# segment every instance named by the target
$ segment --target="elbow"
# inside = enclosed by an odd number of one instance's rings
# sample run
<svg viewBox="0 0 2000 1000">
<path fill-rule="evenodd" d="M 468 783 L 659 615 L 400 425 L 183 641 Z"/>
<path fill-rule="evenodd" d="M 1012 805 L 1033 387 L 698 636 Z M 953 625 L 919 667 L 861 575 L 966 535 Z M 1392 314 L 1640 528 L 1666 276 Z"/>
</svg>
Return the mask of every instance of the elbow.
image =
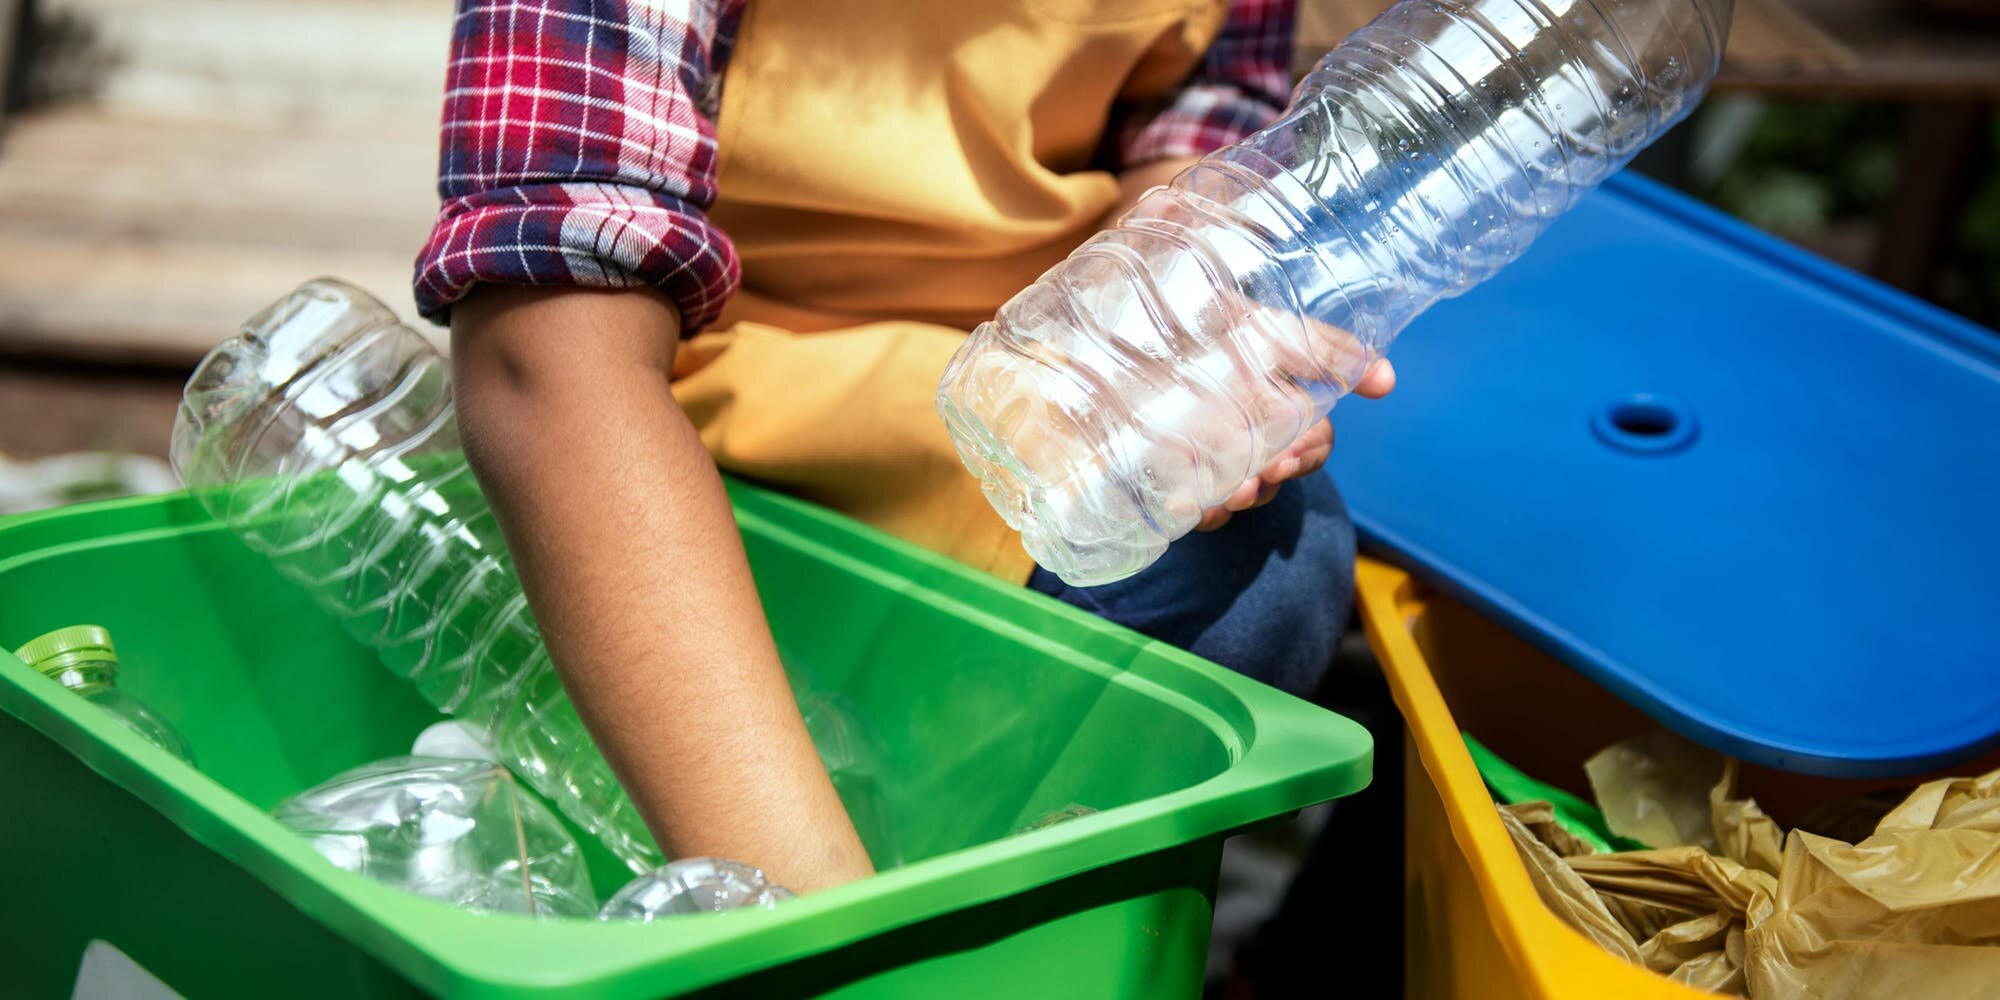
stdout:
<svg viewBox="0 0 2000 1000">
<path fill-rule="evenodd" d="M 666 393 L 679 336 L 678 314 L 665 298 L 650 290 L 480 286 L 453 307 L 451 331 L 453 386 L 461 443 L 475 471 L 485 481 L 506 459 L 508 442 L 575 422 L 593 402 L 626 390 Z"/>
<path fill-rule="evenodd" d="M 453 375 L 452 392 L 459 442 L 476 477 L 489 491 L 504 481 L 511 442 L 520 440 L 524 421 L 533 420 L 537 387 L 517 354 L 471 339 L 460 337 L 454 331 L 451 360 Z"/>
</svg>

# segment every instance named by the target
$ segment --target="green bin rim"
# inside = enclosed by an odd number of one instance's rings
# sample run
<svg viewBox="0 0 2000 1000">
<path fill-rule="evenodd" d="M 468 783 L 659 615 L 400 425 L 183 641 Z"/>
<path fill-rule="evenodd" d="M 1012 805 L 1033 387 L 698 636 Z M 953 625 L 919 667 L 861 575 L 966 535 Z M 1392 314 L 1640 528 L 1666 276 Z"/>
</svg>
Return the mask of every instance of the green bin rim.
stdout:
<svg viewBox="0 0 2000 1000">
<path fill-rule="evenodd" d="M 933 917 L 1025 892 L 1067 877 L 1231 831 L 1360 790 L 1370 781 L 1373 743 L 1359 724 L 1016 584 L 1010 584 L 817 506 L 733 479 L 726 484 L 741 527 L 894 586 L 910 598 L 939 604 L 1027 645 L 1077 655 L 1052 635 L 1090 632 L 1094 649 L 1119 648 L 1123 663 L 1098 658 L 1098 669 L 1195 718 L 1227 748 L 1232 763 L 1197 785 L 1034 831 L 939 855 L 762 911 L 738 911 L 649 924 L 537 921 L 515 915 L 471 913 L 398 891 L 332 867 L 305 843 L 244 799 L 132 733 L 10 655 L 0 658 L 0 707 L 69 750 L 96 772 L 161 813 L 190 837 L 259 878 L 296 907 L 429 992 L 465 996 L 656 993 L 664 977 L 676 991 L 696 989 L 824 952 Z M 224 532 L 189 492 L 103 501 L 0 518 L 0 573 L 67 552 L 200 532 Z M 1144 653 L 1181 675 L 1171 687 L 1125 670 Z"/>
</svg>

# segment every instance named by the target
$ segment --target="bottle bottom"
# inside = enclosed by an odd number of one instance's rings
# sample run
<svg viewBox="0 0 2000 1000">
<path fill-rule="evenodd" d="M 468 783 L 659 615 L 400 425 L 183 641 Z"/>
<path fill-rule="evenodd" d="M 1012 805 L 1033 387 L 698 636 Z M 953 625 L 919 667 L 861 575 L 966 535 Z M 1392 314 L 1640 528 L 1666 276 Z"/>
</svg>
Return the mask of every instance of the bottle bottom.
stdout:
<svg viewBox="0 0 2000 1000">
<path fill-rule="evenodd" d="M 1137 573 L 1164 552 L 1168 541 L 1155 526 L 1153 516 L 1135 494 L 1116 483 L 1106 470 L 1066 470 L 1057 477 L 1038 477 L 1010 441 L 995 433 L 985 422 L 940 394 L 938 404 L 964 465 L 980 482 L 990 504 L 1011 527 L 1020 532 L 1024 548 L 1035 562 L 1074 586 L 1094 586 L 1115 582 Z"/>
</svg>

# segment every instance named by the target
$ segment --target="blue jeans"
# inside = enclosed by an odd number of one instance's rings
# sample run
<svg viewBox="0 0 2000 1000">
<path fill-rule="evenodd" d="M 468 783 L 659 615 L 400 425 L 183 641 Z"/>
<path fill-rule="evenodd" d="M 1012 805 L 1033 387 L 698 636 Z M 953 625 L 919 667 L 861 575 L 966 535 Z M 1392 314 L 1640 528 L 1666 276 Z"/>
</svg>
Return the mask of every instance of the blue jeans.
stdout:
<svg viewBox="0 0 2000 1000">
<path fill-rule="evenodd" d="M 1267 506 L 1238 514 L 1218 532 L 1190 534 L 1174 542 L 1160 560 L 1132 578 L 1099 587 L 1076 588 L 1038 567 L 1027 584 L 1032 588 L 1293 694 L 1310 697 L 1327 669 L 1349 617 L 1353 593 L 1354 532 L 1339 494 L 1329 476 L 1314 474 L 1286 483 Z"/>
</svg>

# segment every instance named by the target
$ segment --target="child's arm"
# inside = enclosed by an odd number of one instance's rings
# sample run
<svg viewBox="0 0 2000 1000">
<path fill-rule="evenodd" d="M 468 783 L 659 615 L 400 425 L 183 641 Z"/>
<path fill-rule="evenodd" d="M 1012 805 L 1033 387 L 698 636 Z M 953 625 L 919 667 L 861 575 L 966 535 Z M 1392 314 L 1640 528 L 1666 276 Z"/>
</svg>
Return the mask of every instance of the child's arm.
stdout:
<svg viewBox="0 0 2000 1000">
<path fill-rule="evenodd" d="M 418 260 L 415 290 L 424 315 L 451 319 L 461 433 L 471 462 L 510 543 L 530 603 L 569 696 L 648 825 L 671 855 L 719 855 L 763 867 L 781 884 L 804 892 L 865 874 L 868 861 L 819 763 L 778 662 L 715 467 L 667 387 L 681 328 L 711 323 L 736 284 L 737 266 L 730 242 L 704 215 L 715 196 L 715 137 L 698 97 L 714 77 L 722 30 L 739 5 L 710 0 L 665 5 L 533 0 L 459 0 L 446 85 L 439 167 L 440 219 Z"/>
<path fill-rule="evenodd" d="M 761 866 L 778 883 L 804 893 L 868 874 L 870 865 L 804 727 L 778 660 L 716 467 L 667 388 L 681 321 L 673 305 L 651 290 L 536 289 L 484 286 L 455 306 L 452 325 L 453 361 L 461 433 L 467 454 L 506 535 L 537 621 L 572 701 L 653 832 L 671 856 L 714 855 Z"/>
</svg>

